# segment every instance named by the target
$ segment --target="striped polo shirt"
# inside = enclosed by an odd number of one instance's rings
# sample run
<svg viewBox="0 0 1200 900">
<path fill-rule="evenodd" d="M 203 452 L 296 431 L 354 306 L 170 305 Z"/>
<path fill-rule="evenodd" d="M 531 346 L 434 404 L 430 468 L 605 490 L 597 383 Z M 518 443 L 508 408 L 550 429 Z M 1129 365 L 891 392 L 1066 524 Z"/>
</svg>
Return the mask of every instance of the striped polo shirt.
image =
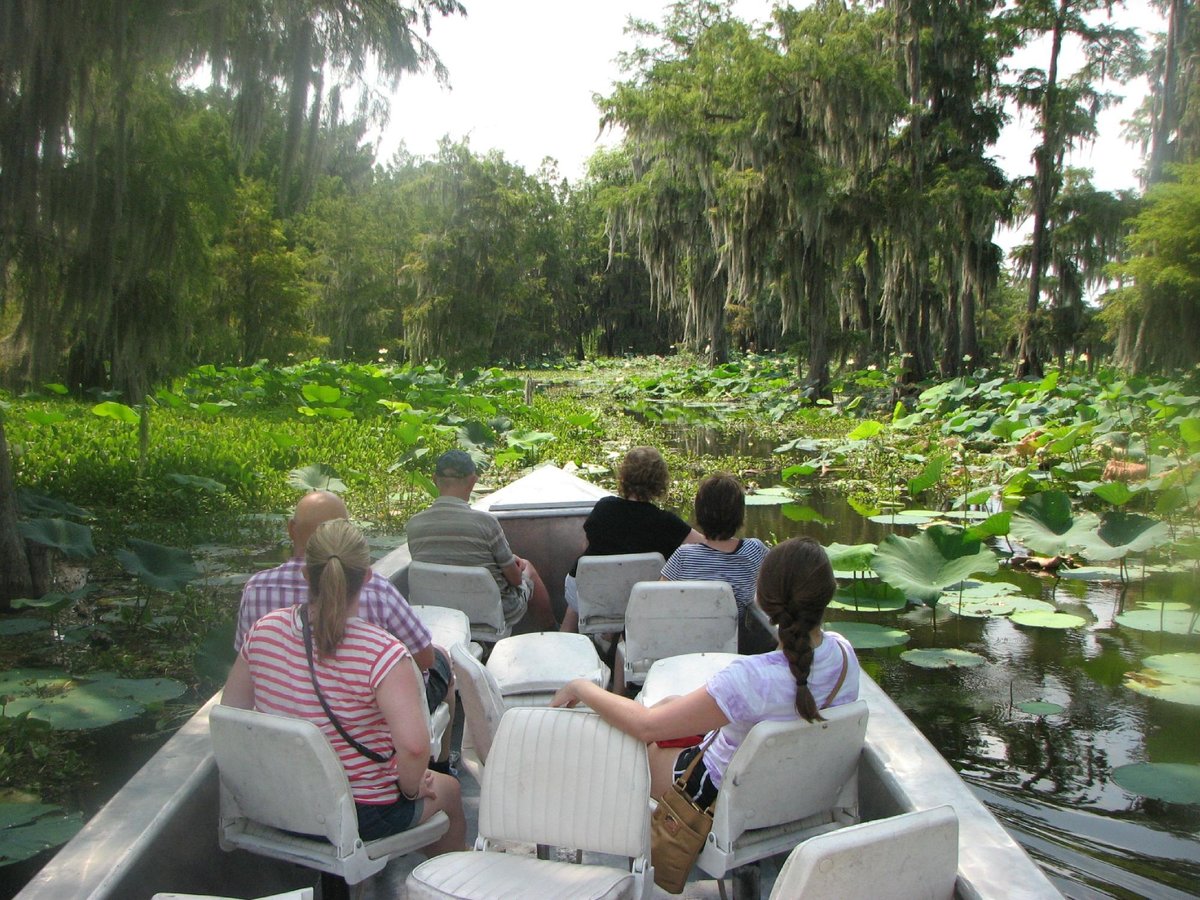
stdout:
<svg viewBox="0 0 1200 900">
<path fill-rule="evenodd" d="M 254 688 L 255 709 L 266 713 L 310 720 L 317 724 L 335 750 L 347 774 L 355 802 L 367 804 L 393 804 L 399 797 L 394 766 L 372 761 L 355 750 L 338 733 L 322 709 L 311 680 L 298 612 L 299 606 L 269 612 L 253 626 L 240 652 L 249 666 Z M 360 743 L 382 755 L 389 756 L 394 748 L 391 733 L 375 698 L 375 690 L 395 665 L 409 654 L 403 644 L 378 627 L 355 617 L 348 620 L 344 639 L 331 659 L 313 654 L 317 679 L 322 695 L 346 731 Z"/>
<path fill-rule="evenodd" d="M 759 569 L 768 551 L 766 545 L 758 538 L 746 538 L 741 541 L 735 550 L 728 552 L 717 550 L 705 544 L 682 544 L 672 555 L 663 568 L 662 574 L 663 580 L 691 580 L 724 581 L 731 585 L 739 611 L 744 610 L 754 600 Z"/>
</svg>

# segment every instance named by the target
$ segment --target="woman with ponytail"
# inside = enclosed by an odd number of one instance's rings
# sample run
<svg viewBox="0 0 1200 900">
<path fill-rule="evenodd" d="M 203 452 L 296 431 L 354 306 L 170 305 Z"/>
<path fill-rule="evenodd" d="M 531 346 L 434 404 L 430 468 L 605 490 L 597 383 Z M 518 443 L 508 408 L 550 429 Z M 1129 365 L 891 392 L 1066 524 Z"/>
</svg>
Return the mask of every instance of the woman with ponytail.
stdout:
<svg viewBox="0 0 1200 900">
<path fill-rule="evenodd" d="M 430 855 L 464 848 L 465 823 L 458 780 L 428 770 L 429 736 L 425 723 L 425 691 L 415 667 L 405 662 L 409 650 L 388 632 L 358 617 L 358 595 L 371 570 L 367 540 L 347 519 L 336 519 L 319 524 L 306 545 L 304 576 L 309 584 L 309 602 L 267 613 L 251 628 L 227 681 L 221 702 L 229 705 L 313 721 L 321 728 L 346 770 L 358 812 L 360 837 L 369 841 L 407 830 L 442 809 L 450 816 L 450 828 L 442 838 L 424 849 Z"/>
<path fill-rule="evenodd" d="M 581 701 L 611 724 L 650 744 L 651 796 L 660 797 L 700 751 L 699 746 L 685 749 L 660 745 L 690 735 L 716 732 L 688 783 L 689 794 L 703 807 L 715 801 L 726 767 L 750 730 L 757 722 L 820 718 L 819 710 L 857 700 L 860 668 L 850 643 L 836 633 L 822 631 L 823 613 L 837 588 L 830 561 L 821 545 L 809 538 L 796 538 L 781 543 L 767 554 L 758 577 L 757 601 L 779 633 L 779 649 L 766 654 L 740 657 L 691 694 L 667 700 L 649 708 L 629 699 L 608 692 L 583 679 L 574 680 L 560 690 L 553 700 L 553 706 L 573 706 Z"/>
</svg>

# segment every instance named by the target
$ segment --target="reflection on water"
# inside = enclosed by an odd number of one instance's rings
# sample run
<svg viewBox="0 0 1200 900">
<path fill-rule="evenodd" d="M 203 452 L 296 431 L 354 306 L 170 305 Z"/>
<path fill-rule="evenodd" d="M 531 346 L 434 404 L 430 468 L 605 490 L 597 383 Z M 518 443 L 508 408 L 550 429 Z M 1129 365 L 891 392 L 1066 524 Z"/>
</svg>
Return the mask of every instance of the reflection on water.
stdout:
<svg viewBox="0 0 1200 900">
<path fill-rule="evenodd" d="M 900 660 L 901 648 L 859 652 L 865 668 L 902 708 L 1069 897 L 1200 897 L 1200 808 L 1139 798 L 1112 782 L 1111 769 L 1132 762 L 1200 763 L 1200 709 L 1143 697 L 1121 686 L 1125 675 L 1152 654 L 1200 650 L 1200 637 L 1132 631 L 1113 622 L 1124 606 L 1141 603 L 1144 596 L 1172 599 L 1198 596 L 1195 578 L 1154 576 L 1148 586 L 1134 585 L 1123 599 L 1117 585 L 1039 578 L 1024 572 L 1002 571 L 997 577 L 1088 621 L 1084 628 L 1064 631 L 1018 627 L 1006 618 L 986 619 L 959 618 L 946 609 L 938 612 L 936 624 L 927 610 L 869 614 L 831 609 L 829 619 L 869 622 L 904 629 L 912 636 L 907 648 L 956 647 L 984 655 L 989 664 L 973 669 L 927 671 Z M 802 500 L 830 521 L 827 525 L 793 522 L 780 507 L 748 507 L 746 534 L 774 541 L 807 534 L 826 544 L 879 542 L 891 528 L 866 521 L 837 497 L 814 491 Z M 1064 713 L 1039 719 L 1014 708 L 1013 704 L 1034 698 L 1064 706 Z"/>
</svg>

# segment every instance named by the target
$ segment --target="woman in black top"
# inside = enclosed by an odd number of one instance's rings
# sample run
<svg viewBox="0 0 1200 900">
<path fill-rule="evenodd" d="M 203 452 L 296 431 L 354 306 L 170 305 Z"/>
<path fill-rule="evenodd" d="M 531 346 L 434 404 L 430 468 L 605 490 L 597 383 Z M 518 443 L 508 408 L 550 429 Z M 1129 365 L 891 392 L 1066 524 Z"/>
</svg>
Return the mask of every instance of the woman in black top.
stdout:
<svg viewBox="0 0 1200 900">
<path fill-rule="evenodd" d="M 654 502 L 667 494 L 669 483 L 668 469 L 659 451 L 651 447 L 635 447 L 627 453 L 618 472 L 618 496 L 603 497 L 596 503 L 584 524 L 587 545 L 582 555 L 596 556 L 652 552 L 659 552 L 666 560 L 681 544 L 702 541 L 702 536 L 677 515 L 657 506 Z M 575 633 L 578 629 L 578 605 L 575 581 L 576 565 L 565 580 L 564 596 L 568 605 L 560 631 Z"/>
</svg>

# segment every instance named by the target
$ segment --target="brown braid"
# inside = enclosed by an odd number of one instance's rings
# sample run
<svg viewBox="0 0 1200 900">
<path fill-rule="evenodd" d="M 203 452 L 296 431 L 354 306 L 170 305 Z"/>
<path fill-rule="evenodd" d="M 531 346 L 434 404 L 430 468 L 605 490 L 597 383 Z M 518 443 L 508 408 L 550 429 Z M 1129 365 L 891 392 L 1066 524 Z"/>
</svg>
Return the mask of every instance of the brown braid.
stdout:
<svg viewBox="0 0 1200 900">
<path fill-rule="evenodd" d="M 366 577 L 371 562 L 368 544 L 361 532 L 345 519 L 334 519 L 318 525 L 307 543 L 305 560 L 309 589 L 309 605 L 315 648 L 319 657 L 333 657 L 344 636 L 350 602 L 357 596 Z"/>
<path fill-rule="evenodd" d="M 757 584 L 757 598 L 759 605 L 778 629 L 781 646 L 797 685 L 796 707 L 798 714 L 808 721 L 822 718 L 808 685 L 813 658 L 810 633 L 821 623 L 826 608 L 836 590 L 836 582 L 831 564 L 822 546 L 811 538 L 793 538 L 778 545 L 769 552 L 761 567 Z"/>
</svg>

